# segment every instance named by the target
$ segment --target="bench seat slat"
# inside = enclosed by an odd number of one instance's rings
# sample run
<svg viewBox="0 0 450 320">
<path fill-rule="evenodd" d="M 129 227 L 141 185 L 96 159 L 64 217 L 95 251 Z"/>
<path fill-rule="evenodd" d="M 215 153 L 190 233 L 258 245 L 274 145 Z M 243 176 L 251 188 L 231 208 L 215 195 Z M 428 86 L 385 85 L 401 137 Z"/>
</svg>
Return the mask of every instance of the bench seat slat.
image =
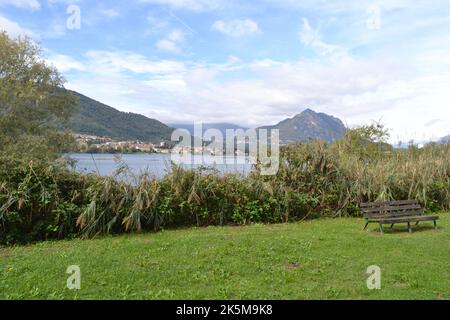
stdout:
<svg viewBox="0 0 450 320">
<path fill-rule="evenodd" d="M 376 208 L 365 208 L 361 210 L 365 213 L 387 212 L 395 212 L 409 210 L 417 209 L 421 209 L 420 203 L 415 205 L 393 206 L 383 206 Z"/>
<path fill-rule="evenodd" d="M 362 208 L 377 207 L 389 205 L 391 206 L 404 205 L 408 205 L 419 204 L 419 201 L 417 200 L 398 200 L 394 201 L 376 202 L 373 202 L 361 203 L 360 206 Z"/>
<path fill-rule="evenodd" d="M 364 214 L 364 217 L 369 219 L 380 218 L 388 218 L 393 217 L 391 218 L 400 217 L 415 216 L 419 216 L 423 215 L 423 211 L 421 210 L 413 210 L 411 211 L 400 212 L 390 213 L 378 213 Z"/>
<path fill-rule="evenodd" d="M 418 217 L 398 218 L 390 218 L 378 219 L 370 220 L 370 222 L 374 222 L 384 224 L 406 223 L 409 222 L 429 221 L 434 221 L 439 220 L 439 216 L 416 216 Z"/>
</svg>

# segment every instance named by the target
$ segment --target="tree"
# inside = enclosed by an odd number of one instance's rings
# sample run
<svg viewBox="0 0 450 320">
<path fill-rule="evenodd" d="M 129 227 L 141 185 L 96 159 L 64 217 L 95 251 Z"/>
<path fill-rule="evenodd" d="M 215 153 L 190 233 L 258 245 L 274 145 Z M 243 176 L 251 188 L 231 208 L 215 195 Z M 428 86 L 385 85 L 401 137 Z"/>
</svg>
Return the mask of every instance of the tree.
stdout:
<svg viewBox="0 0 450 320">
<path fill-rule="evenodd" d="M 394 149 L 388 142 L 390 136 L 389 131 L 384 125 L 376 121 L 375 123 L 347 130 L 346 134 L 341 140 L 337 141 L 336 145 L 340 151 L 352 154 L 356 154 L 365 159 L 370 159 L 391 151 Z"/>
<path fill-rule="evenodd" d="M 25 160 L 34 159 L 51 159 L 56 157 L 57 153 L 62 152 L 71 140 L 71 136 L 68 132 L 63 133 L 58 130 L 71 116 L 76 104 L 76 99 L 64 89 L 64 80 L 55 68 L 51 66 L 43 59 L 41 48 L 27 37 L 23 38 L 12 39 L 4 32 L 0 32 L 0 155 L 18 158 Z"/>
</svg>

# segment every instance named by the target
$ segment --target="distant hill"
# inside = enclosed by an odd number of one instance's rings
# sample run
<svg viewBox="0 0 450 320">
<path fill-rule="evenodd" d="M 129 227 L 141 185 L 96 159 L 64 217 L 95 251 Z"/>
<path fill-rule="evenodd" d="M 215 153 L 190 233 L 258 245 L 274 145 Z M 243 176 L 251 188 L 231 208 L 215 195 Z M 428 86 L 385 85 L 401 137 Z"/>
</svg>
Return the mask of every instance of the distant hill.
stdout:
<svg viewBox="0 0 450 320">
<path fill-rule="evenodd" d="M 207 130 L 212 129 L 217 129 L 222 132 L 223 137 L 226 138 L 226 130 L 229 129 L 235 130 L 240 129 L 247 130 L 248 128 L 241 127 L 241 126 L 229 123 L 204 123 L 203 125 L 202 123 L 203 131 L 203 135 Z M 169 124 L 169 126 L 174 128 L 187 130 L 191 135 L 194 135 L 194 124 L 192 123 L 190 124 Z"/>
<path fill-rule="evenodd" d="M 154 143 L 158 143 L 163 141 L 168 142 L 170 140 L 173 129 L 157 120 L 151 119 L 139 114 L 122 112 L 78 93 L 72 92 L 79 100 L 78 110 L 74 116 L 70 119 L 68 128 L 76 133 L 87 134 L 98 136 L 104 136 L 120 140 L 137 140 Z"/>
<path fill-rule="evenodd" d="M 343 137 L 346 131 L 346 128 L 341 120 L 332 116 L 322 113 L 317 113 L 310 109 L 306 109 L 306 110 L 292 118 L 284 120 L 274 126 L 266 126 L 257 129 L 279 129 L 281 142 L 286 144 L 295 142 L 313 140 L 321 140 L 329 142 L 332 142 Z"/>
<path fill-rule="evenodd" d="M 447 135 L 447 136 L 440 139 L 439 142 L 442 143 L 446 143 L 450 141 L 450 135 Z"/>
</svg>

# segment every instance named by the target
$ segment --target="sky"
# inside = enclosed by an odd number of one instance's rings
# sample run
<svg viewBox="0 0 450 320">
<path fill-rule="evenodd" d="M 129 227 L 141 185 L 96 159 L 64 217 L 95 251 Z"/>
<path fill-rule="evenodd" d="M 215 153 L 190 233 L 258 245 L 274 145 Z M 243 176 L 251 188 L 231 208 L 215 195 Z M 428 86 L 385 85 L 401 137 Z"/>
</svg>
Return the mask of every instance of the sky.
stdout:
<svg viewBox="0 0 450 320">
<path fill-rule="evenodd" d="M 339 117 L 349 128 L 381 120 L 391 131 L 391 142 L 435 140 L 450 133 L 450 0 L 330 0 L 128 0 L 0 0 L 0 27 L 13 37 L 27 35 L 42 45 L 46 59 L 60 71 L 67 81 L 66 87 L 79 92 L 122 111 L 140 113 L 167 123 L 210 122 L 229 122 L 248 127 L 275 124 L 308 108 Z"/>
</svg>

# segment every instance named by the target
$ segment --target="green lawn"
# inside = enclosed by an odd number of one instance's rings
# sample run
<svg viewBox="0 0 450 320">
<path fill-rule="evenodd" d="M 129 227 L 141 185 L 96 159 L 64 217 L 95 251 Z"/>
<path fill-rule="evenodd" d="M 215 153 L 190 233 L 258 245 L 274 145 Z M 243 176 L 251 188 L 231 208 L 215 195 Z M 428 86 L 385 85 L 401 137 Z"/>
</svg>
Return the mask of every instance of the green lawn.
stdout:
<svg viewBox="0 0 450 320">
<path fill-rule="evenodd" d="M 362 231 L 363 220 L 351 218 L 317 220 L 290 224 L 265 226 L 233 227 L 179 230 L 149 234 L 99 238 L 94 240 L 77 240 L 41 243 L 24 247 L 0 248 L 0 299 L 71 299 L 75 298 L 126 299 L 364 299 L 418 299 L 450 299 L 450 213 L 442 213 L 438 231 L 431 228 L 432 224 L 426 223 L 412 234 L 402 231 L 391 231 L 382 236 L 378 233 L 375 224 L 370 231 Z M 371 265 L 378 265 L 382 271 L 382 290 L 368 290 L 366 286 L 366 268 Z M 66 270 L 69 265 L 79 265 L 81 269 L 81 291 L 66 290 Z"/>
</svg>

